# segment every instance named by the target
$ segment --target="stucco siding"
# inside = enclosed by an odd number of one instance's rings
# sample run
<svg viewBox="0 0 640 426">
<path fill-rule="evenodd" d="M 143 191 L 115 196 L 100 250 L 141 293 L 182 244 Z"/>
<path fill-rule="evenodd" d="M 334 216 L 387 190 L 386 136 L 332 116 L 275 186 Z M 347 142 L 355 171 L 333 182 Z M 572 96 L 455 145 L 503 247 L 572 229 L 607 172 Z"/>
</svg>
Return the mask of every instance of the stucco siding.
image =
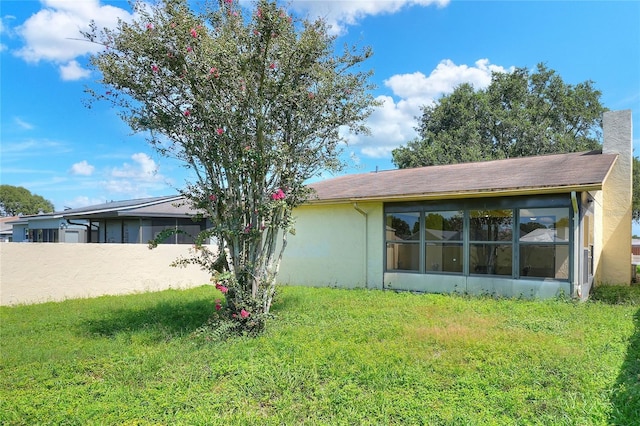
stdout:
<svg viewBox="0 0 640 426">
<path fill-rule="evenodd" d="M 602 249 L 600 265 L 596 279 L 600 283 L 629 285 L 631 281 L 632 191 L 632 129 L 631 110 L 606 112 L 603 117 L 604 140 L 603 147 L 603 153 L 617 153 L 618 157 L 603 185 L 602 214 L 603 212 L 602 231 Z"/>
<path fill-rule="evenodd" d="M 209 283 L 209 275 L 195 266 L 184 268 L 171 267 L 170 263 L 181 255 L 188 255 L 189 245 L 161 245 L 150 251 L 146 245 L 136 244 L 82 244 L 28 243 L 0 243 L 0 305 L 7 305 L 56 301 L 72 298 L 79 298 L 162 290 L 170 288 L 187 288 Z"/>
<path fill-rule="evenodd" d="M 383 242 L 382 203 L 360 203 L 356 206 L 347 203 L 327 205 L 304 205 L 294 210 L 295 222 L 295 235 L 289 235 L 278 278 L 279 283 L 312 286 L 334 286 L 346 288 L 362 287 L 382 288 L 382 265 L 383 257 L 382 250 Z"/>
</svg>

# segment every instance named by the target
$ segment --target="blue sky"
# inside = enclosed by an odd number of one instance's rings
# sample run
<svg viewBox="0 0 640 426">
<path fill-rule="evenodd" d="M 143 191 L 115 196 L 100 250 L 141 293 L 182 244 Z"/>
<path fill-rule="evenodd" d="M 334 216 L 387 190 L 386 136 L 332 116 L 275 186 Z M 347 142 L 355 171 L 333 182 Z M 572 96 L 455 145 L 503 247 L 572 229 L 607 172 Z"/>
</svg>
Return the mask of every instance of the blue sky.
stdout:
<svg viewBox="0 0 640 426">
<path fill-rule="evenodd" d="M 640 1 L 442 1 L 421 0 L 323 1 L 292 0 L 289 6 L 298 14 L 326 17 L 338 37 L 338 47 L 345 43 L 372 46 L 375 55 L 366 65 L 374 70 L 375 95 L 384 103 L 369 119 L 372 137 L 352 137 L 345 154 L 349 164 L 345 173 L 393 168 L 390 151 L 415 137 L 415 119 L 421 105 L 429 104 L 465 81 L 480 87 L 488 85 L 491 71 L 507 71 L 516 67 L 534 68 L 541 61 L 572 85 L 592 79 L 606 108 L 633 110 L 635 154 L 640 156 Z M 87 56 L 95 46 L 74 39 L 92 18 L 102 26 L 112 26 L 117 18 L 130 19 L 130 9 L 126 1 L 70 0 L 1 0 L 0 5 L 1 28 L 0 121 L 0 183 L 25 187 L 53 202 L 57 210 L 116 200 L 172 194 L 183 184 L 187 172 L 179 163 L 160 157 L 148 147 L 142 135 L 133 135 L 113 110 L 103 103 L 86 108 L 84 88 L 100 78 L 86 69 Z"/>
</svg>

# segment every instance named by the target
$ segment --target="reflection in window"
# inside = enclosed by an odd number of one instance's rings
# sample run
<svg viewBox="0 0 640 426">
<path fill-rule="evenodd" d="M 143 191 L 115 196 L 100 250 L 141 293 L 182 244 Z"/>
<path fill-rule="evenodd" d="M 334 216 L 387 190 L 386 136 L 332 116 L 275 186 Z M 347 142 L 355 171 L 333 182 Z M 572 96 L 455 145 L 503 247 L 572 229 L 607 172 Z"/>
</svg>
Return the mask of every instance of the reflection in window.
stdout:
<svg viewBox="0 0 640 426">
<path fill-rule="evenodd" d="M 568 279 L 569 275 L 569 208 L 538 208 L 536 209 L 520 209 L 519 244 L 519 271 L 521 277 Z"/>
<path fill-rule="evenodd" d="M 460 211 L 442 211 L 438 212 L 427 212 L 425 215 L 425 239 L 428 241 L 462 241 L 464 212 Z"/>
<path fill-rule="evenodd" d="M 425 251 L 426 259 L 426 263 L 425 263 L 427 272 L 432 271 L 437 271 L 458 273 L 462 273 L 463 269 L 463 243 L 433 243 L 427 242 Z"/>
<path fill-rule="evenodd" d="M 420 213 L 417 212 L 413 213 L 399 213 L 387 214 L 386 219 L 387 240 L 419 240 L 420 224 Z"/>
<path fill-rule="evenodd" d="M 470 252 L 470 256 L 469 261 L 471 266 L 470 273 L 475 274 L 502 275 L 512 275 L 512 244 L 471 243 L 469 248 Z"/>
<path fill-rule="evenodd" d="M 410 212 L 408 213 L 397 213 L 387 214 L 385 219 L 386 229 L 386 264 L 387 270 L 420 271 L 420 212 Z"/>
<path fill-rule="evenodd" d="M 463 235 L 464 215 L 464 211 L 438 211 L 425 213 L 425 239 L 426 243 L 425 254 L 425 267 L 427 272 L 434 271 L 457 273 L 462 273 L 463 269 Z"/>
<path fill-rule="evenodd" d="M 511 241 L 512 237 L 513 210 L 470 210 L 470 241 Z"/>
<path fill-rule="evenodd" d="M 509 209 L 501 210 L 471 210 L 469 220 L 470 226 L 469 231 L 471 243 L 469 249 L 470 274 L 512 275 L 512 259 L 513 211 Z"/>
<path fill-rule="evenodd" d="M 568 245 L 550 244 L 529 244 L 520 246 L 520 273 L 522 277 L 554 278 L 557 279 L 568 279 L 569 275 L 569 254 Z"/>
<path fill-rule="evenodd" d="M 419 258 L 420 258 L 419 251 L 420 247 L 419 244 L 395 243 L 391 243 L 387 242 L 386 248 L 387 270 L 420 271 Z"/>
</svg>

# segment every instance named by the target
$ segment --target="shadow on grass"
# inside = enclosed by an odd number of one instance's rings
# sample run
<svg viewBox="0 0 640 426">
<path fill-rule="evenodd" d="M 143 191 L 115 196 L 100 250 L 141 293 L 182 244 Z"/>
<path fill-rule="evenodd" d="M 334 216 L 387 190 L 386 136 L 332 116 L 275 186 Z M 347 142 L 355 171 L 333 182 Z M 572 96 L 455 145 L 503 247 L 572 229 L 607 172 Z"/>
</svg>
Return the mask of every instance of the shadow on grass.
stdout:
<svg viewBox="0 0 640 426">
<path fill-rule="evenodd" d="M 612 406 L 612 412 L 610 418 L 610 425 L 627 425 L 638 424 L 640 417 L 640 309 L 634 314 L 634 321 L 635 329 L 633 334 L 630 339 L 625 360 L 617 379 L 616 384 L 611 397 Z"/>
<path fill-rule="evenodd" d="M 190 333 L 205 324 L 214 311 L 214 303 L 209 299 L 184 302 L 179 301 L 161 302 L 152 307 L 119 309 L 108 311 L 103 318 L 86 320 L 81 325 L 82 330 L 91 334 L 109 337 L 124 333 L 134 334 L 144 332 L 151 333 L 153 340 L 166 339 Z"/>
</svg>

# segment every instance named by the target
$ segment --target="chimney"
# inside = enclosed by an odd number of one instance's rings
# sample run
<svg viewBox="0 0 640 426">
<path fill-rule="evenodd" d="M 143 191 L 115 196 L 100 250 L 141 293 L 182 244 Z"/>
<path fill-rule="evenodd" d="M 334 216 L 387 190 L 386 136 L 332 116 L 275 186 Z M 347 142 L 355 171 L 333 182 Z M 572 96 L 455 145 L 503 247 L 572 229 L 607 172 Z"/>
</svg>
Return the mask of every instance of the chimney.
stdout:
<svg viewBox="0 0 640 426">
<path fill-rule="evenodd" d="M 624 284 L 629 285 L 631 281 L 632 193 L 632 167 L 633 163 L 632 148 L 633 139 L 631 110 L 605 112 L 603 116 L 603 154 L 617 154 L 618 156 L 603 185 L 602 252 L 597 279 L 598 284 Z"/>
</svg>

